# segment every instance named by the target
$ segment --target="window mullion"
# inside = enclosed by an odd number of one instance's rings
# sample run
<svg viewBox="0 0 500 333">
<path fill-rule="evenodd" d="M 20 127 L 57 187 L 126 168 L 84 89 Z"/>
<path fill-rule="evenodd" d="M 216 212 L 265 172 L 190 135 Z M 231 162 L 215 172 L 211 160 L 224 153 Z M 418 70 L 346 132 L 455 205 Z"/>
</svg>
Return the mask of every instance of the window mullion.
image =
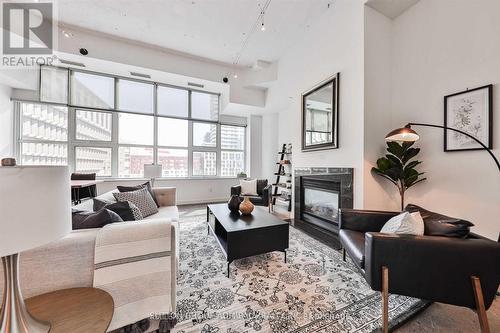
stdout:
<svg viewBox="0 0 500 333">
<path fill-rule="evenodd" d="M 193 175 L 193 126 L 193 122 L 189 120 L 188 123 L 188 177 L 192 177 Z"/>
</svg>

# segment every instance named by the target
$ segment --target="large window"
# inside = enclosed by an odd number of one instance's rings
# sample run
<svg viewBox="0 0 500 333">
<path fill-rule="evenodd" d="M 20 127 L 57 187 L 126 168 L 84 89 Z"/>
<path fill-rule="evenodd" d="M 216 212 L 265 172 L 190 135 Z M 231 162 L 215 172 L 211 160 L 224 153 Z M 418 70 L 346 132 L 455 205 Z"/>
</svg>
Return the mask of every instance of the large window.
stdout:
<svg viewBox="0 0 500 333">
<path fill-rule="evenodd" d="M 67 144 L 68 138 L 68 107 L 29 103 L 21 103 L 18 111 L 20 127 L 19 143 L 20 157 L 21 163 L 25 165 L 65 165 L 68 161 L 68 148 Z"/>
<path fill-rule="evenodd" d="M 221 176 L 233 176 L 245 170 L 245 156 L 244 152 L 245 146 L 245 127 L 236 126 L 222 125 L 221 128 Z"/>
<path fill-rule="evenodd" d="M 219 95 L 147 82 L 74 70 L 42 66 L 41 73 L 40 102 L 15 102 L 18 145 L 17 149 L 20 162 L 27 165 L 69 165 L 74 172 L 94 172 L 101 177 L 143 178 L 144 164 L 158 163 L 162 165 L 163 177 L 234 177 L 238 173 L 245 170 L 245 127 L 221 124 L 219 120 Z"/>
</svg>

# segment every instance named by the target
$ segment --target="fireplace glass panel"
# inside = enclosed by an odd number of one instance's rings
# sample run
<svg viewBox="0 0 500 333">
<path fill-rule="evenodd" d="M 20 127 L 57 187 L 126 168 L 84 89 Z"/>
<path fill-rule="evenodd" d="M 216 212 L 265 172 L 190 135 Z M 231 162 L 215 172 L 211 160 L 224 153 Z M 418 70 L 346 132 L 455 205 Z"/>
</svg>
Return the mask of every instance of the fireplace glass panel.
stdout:
<svg viewBox="0 0 500 333">
<path fill-rule="evenodd" d="M 325 219 L 330 221 L 337 222 L 338 218 L 339 202 L 339 194 L 336 192 L 332 192 L 328 191 L 309 188 L 304 188 L 304 207 L 303 212 Z"/>
</svg>

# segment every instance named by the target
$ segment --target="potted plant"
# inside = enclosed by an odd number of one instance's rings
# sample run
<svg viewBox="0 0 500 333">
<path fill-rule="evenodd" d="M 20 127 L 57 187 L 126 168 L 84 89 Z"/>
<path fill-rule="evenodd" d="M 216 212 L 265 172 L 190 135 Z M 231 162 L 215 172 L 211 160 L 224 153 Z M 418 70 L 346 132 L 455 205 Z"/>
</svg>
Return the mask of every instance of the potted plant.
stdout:
<svg viewBox="0 0 500 333">
<path fill-rule="evenodd" d="M 404 209 L 405 192 L 411 187 L 427 179 L 421 177 L 424 173 L 416 170 L 416 167 L 423 162 L 416 160 L 411 160 L 420 153 L 420 148 L 413 148 L 412 146 L 415 142 L 404 142 L 401 144 L 397 142 L 387 142 L 387 154 L 377 160 L 377 167 L 374 167 L 370 170 L 375 174 L 387 179 L 397 187 L 401 198 L 401 210 Z"/>
<path fill-rule="evenodd" d="M 243 171 L 242 171 L 238 173 L 237 176 L 238 179 L 245 179 L 247 178 L 247 174 Z"/>
</svg>

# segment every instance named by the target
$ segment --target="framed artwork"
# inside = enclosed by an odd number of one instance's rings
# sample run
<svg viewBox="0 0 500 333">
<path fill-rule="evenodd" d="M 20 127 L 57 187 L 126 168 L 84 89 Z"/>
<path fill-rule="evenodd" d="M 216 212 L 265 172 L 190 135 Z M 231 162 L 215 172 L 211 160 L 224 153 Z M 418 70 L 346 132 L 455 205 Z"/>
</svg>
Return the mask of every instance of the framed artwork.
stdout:
<svg viewBox="0 0 500 333">
<path fill-rule="evenodd" d="M 449 95 L 444 97 L 444 126 L 465 132 L 475 137 L 490 149 L 492 149 L 493 141 L 493 84 L 473 89 L 472 89 Z M 444 129 L 444 151 L 448 152 L 453 151 L 480 150 L 484 149 L 476 142 L 470 138 L 454 131 Z"/>
</svg>

